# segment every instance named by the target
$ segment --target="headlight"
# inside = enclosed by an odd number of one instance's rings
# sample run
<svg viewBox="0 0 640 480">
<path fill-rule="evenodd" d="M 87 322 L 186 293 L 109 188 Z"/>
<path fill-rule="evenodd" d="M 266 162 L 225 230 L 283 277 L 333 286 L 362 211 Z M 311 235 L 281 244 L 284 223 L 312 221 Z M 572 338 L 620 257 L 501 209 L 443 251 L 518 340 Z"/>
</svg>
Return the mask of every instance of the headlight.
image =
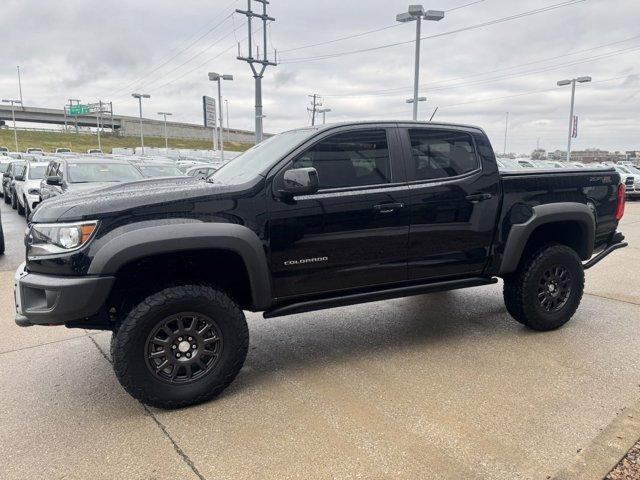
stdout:
<svg viewBox="0 0 640 480">
<path fill-rule="evenodd" d="M 40 191 L 39 188 L 31 188 L 28 190 L 28 194 L 31 195 L 39 195 Z"/>
<path fill-rule="evenodd" d="M 97 225 L 96 221 L 63 224 L 33 224 L 27 235 L 27 253 L 28 257 L 34 257 L 61 254 L 76 250 L 86 244 L 92 237 Z"/>
</svg>

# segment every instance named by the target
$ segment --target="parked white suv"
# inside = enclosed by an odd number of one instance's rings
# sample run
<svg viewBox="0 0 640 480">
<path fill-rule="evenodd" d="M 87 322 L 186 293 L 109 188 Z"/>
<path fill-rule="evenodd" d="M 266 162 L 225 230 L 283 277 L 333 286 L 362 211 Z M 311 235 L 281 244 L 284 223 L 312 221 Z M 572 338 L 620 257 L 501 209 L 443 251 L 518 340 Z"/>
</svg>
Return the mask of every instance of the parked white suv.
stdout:
<svg viewBox="0 0 640 480">
<path fill-rule="evenodd" d="M 640 172 L 634 167 L 619 165 L 615 165 L 614 167 L 616 171 L 620 174 L 621 178 L 621 182 L 625 184 L 626 190 L 626 194 L 627 198 L 631 199 L 635 199 L 640 198 Z"/>
<path fill-rule="evenodd" d="M 18 211 L 23 213 L 28 220 L 30 214 L 36 207 L 40 201 L 40 185 L 49 162 L 41 162 L 31 161 L 26 164 L 24 172 L 24 182 L 16 182 L 16 193 L 19 206 Z"/>
</svg>

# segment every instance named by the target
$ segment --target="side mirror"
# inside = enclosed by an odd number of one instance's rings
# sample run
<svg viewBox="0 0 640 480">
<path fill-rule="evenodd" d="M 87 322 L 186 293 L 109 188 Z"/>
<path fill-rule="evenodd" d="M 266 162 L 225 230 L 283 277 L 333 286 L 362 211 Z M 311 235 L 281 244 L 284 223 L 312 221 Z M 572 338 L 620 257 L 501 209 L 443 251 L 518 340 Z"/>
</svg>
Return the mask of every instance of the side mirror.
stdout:
<svg viewBox="0 0 640 480">
<path fill-rule="evenodd" d="M 319 187 L 319 182 L 317 170 L 311 166 L 306 168 L 302 168 L 292 169 L 285 171 L 283 179 L 283 190 L 280 190 L 280 193 L 286 196 L 303 195 L 316 193 Z"/>
<path fill-rule="evenodd" d="M 19 174 L 14 176 L 14 181 L 18 181 L 19 182 L 24 181 L 24 175 Z"/>
<path fill-rule="evenodd" d="M 48 178 L 47 176 L 46 182 L 48 185 L 57 186 L 61 186 L 62 184 L 62 179 L 58 176 L 49 176 Z"/>
</svg>

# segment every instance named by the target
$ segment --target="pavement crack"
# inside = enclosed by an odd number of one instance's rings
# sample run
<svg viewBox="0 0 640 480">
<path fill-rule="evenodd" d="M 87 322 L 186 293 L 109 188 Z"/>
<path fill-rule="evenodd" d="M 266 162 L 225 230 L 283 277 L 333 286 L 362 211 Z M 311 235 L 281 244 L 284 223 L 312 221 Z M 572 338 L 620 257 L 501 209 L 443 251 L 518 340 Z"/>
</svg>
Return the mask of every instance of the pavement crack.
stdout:
<svg viewBox="0 0 640 480">
<path fill-rule="evenodd" d="M 625 303 L 637 306 L 640 306 L 640 303 L 627 300 L 623 300 L 603 295 L 599 295 L 597 294 L 584 292 L 584 295 L 593 296 L 599 298 Z"/>
<path fill-rule="evenodd" d="M 173 438 L 165 426 L 150 409 L 150 408 L 145 405 L 140 403 L 146 415 L 150 417 L 163 434 L 170 442 L 174 450 L 184 462 L 198 478 L 200 480 L 207 480 L 205 476 L 200 473 L 194 463 Z M 92 342 L 104 358 L 112 365 L 112 361 L 104 350 L 100 346 L 91 335 L 87 335 Z"/>
<path fill-rule="evenodd" d="M 8 354 L 10 353 L 27 350 L 37 348 L 48 345 L 66 342 L 80 338 L 83 338 L 86 334 L 80 335 L 74 337 L 63 339 L 42 343 L 36 345 L 28 346 L 10 350 L 2 351 L 1 350 L 0 355 Z"/>
</svg>

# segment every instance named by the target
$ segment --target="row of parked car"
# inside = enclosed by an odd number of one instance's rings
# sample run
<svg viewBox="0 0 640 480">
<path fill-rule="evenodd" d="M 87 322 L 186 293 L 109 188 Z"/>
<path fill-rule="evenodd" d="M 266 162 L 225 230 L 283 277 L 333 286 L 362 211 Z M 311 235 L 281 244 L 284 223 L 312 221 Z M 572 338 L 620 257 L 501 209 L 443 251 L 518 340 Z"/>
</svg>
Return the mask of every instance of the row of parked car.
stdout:
<svg viewBox="0 0 640 480">
<path fill-rule="evenodd" d="M 68 151 L 57 151 L 51 154 L 46 154 L 38 149 L 27 149 L 30 151 L 20 152 L 0 151 L 0 173 L 2 173 L 2 187 L 0 191 L 0 197 L 28 219 L 31 212 L 44 200 L 63 194 L 69 194 L 93 191 L 121 182 L 127 182 L 153 178 L 190 176 L 199 179 L 207 178 L 219 168 L 221 163 L 214 163 L 191 159 L 174 160 L 166 157 L 148 156 L 97 154 L 79 154 Z"/>
<path fill-rule="evenodd" d="M 539 169 L 558 169 L 609 168 L 613 167 L 621 176 L 626 188 L 627 198 L 632 199 L 640 198 L 640 169 L 631 162 L 626 162 L 625 164 L 605 163 L 592 163 L 586 164 L 579 162 L 571 162 L 552 160 L 535 160 L 528 158 L 498 158 L 497 162 L 500 170 Z"/>
</svg>

